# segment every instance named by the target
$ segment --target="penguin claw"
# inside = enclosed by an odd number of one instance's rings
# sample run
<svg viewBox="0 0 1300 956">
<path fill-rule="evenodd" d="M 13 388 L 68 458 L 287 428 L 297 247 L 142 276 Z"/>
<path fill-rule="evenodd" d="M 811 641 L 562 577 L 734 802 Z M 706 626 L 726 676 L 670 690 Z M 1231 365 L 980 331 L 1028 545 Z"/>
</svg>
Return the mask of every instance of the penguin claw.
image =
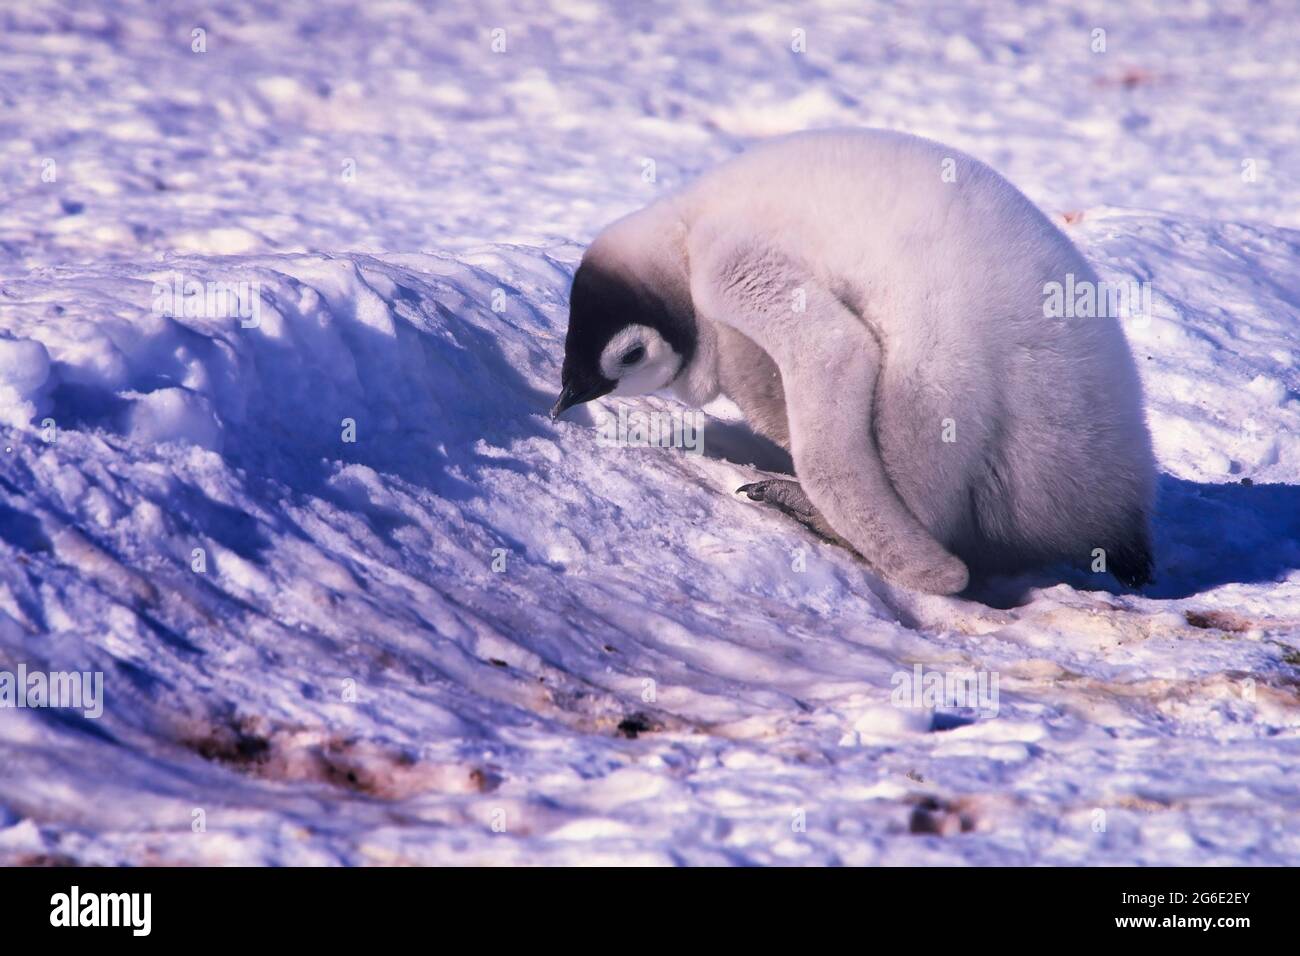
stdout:
<svg viewBox="0 0 1300 956">
<path fill-rule="evenodd" d="M 752 501 L 763 501 L 764 497 L 763 493 L 762 482 L 756 483 L 748 483 L 736 489 L 735 494 L 745 493 Z"/>
</svg>

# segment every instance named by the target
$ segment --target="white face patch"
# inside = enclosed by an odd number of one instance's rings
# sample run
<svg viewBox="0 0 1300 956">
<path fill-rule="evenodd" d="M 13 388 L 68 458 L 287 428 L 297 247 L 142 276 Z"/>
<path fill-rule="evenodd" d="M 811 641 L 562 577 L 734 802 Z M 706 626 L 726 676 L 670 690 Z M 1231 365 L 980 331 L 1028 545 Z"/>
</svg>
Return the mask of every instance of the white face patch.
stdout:
<svg viewBox="0 0 1300 956">
<path fill-rule="evenodd" d="M 633 324 L 622 330 L 612 338 L 603 351 L 600 360 L 601 372 L 605 377 L 618 383 L 612 394 L 619 395 L 640 395 L 652 393 L 665 387 L 674 379 L 681 367 L 682 359 L 658 332 L 648 326 Z"/>
</svg>

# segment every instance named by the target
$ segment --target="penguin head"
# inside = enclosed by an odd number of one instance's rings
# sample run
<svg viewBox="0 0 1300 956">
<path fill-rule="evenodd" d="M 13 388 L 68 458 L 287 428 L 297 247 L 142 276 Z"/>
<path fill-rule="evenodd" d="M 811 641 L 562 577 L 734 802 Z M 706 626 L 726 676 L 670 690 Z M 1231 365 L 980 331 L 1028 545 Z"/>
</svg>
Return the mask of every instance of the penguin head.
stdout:
<svg viewBox="0 0 1300 956">
<path fill-rule="evenodd" d="M 626 272 L 601 266 L 585 258 L 575 275 L 571 295 L 569 321 L 561 377 L 562 390 L 550 414 L 553 420 L 569 408 L 607 394 L 635 396 L 652 393 L 669 385 L 689 361 L 694 349 L 694 325 L 650 286 Z"/>
</svg>

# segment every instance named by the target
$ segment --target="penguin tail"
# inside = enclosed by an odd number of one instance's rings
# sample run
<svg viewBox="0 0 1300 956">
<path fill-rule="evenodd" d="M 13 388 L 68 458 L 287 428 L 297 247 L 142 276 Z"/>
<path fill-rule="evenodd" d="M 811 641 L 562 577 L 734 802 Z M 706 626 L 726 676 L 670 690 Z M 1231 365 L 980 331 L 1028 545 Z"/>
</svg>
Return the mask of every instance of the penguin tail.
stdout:
<svg viewBox="0 0 1300 956">
<path fill-rule="evenodd" d="M 1126 587 L 1139 589 L 1152 581 L 1154 566 L 1149 532 L 1145 526 L 1145 522 L 1141 520 L 1137 529 L 1117 547 L 1107 551 L 1108 566 L 1113 576 Z"/>
</svg>

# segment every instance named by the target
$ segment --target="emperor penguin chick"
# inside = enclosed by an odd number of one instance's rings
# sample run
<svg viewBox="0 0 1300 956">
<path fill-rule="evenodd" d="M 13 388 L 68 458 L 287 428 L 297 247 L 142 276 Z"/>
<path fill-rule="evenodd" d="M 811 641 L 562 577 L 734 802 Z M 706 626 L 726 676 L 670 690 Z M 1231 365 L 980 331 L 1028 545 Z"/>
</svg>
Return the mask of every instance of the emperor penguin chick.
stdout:
<svg viewBox="0 0 1300 956">
<path fill-rule="evenodd" d="M 667 390 L 694 406 L 726 393 L 755 429 L 791 451 L 797 480 L 758 483 L 741 489 L 851 547 L 888 581 L 933 593 L 965 590 L 971 571 L 1000 571 L 1059 561 L 1104 567 L 1130 587 L 1148 582 L 1152 567 L 1148 526 L 1155 486 L 1155 467 L 1135 364 L 1115 316 L 1057 317 L 1047 306 L 1053 289 L 1098 287 L 1096 275 L 1074 246 L 1030 201 L 986 165 L 931 141 L 885 130 L 832 130 L 769 140 L 604 230 L 589 247 L 574 277 L 559 399 L 552 414 L 606 394 L 634 395 Z"/>
</svg>

